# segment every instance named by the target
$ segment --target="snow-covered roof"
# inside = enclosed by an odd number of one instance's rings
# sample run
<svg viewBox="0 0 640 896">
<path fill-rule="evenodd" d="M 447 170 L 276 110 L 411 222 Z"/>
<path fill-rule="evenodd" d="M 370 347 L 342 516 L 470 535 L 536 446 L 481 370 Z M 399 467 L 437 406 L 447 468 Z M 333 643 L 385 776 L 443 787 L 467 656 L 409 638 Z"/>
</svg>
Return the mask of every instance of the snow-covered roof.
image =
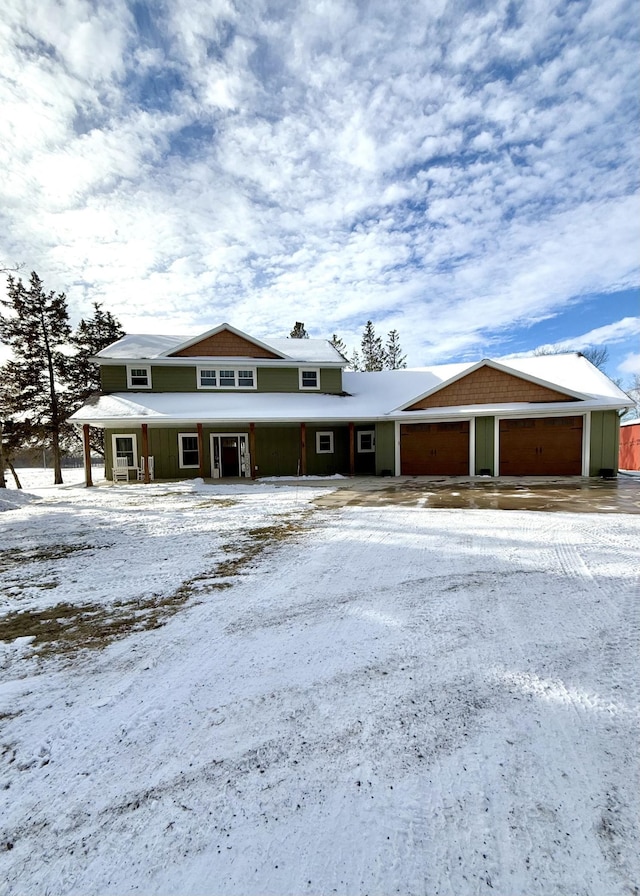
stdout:
<svg viewBox="0 0 640 896">
<path fill-rule="evenodd" d="M 614 382 L 579 353 L 567 353 L 564 354 L 533 356 L 512 359 L 498 360 L 501 366 L 548 383 L 571 391 L 589 396 L 616 399 L 628 404 L 631 399 Z"/>
<path fill-rule="evenodd" d="M 152 334 L 132 334 L 123 337 L 97 354 L 96 359 L 125 361 L 142 360 L 168 360 L 167 356 L 180 348 L 205 338 L 206 334 L 199 334 L 195 336 L 168 336 Z M 318 339 L 269 338 L 265 340 L 260 340 L 259 344 L 273 349 L 275 353 L 280 354 L 297 363 L 321 364 L 326 363 L 345 365 L 346 361 L 328 340 Z M 198 359 L 192 357 L 184 360 L 193 364 Z M 261 359 L 260 364 L 268 363 Z"/>
<path fill-rule="evenodd" d="M 108 425 L 116 421 L 145 422 L 151 425 L 168 425 L 172 422 L 288 422 L 302 420 L 309 422 L 441 419 L 448 416 L 499 415 L 520 415 L 531 412 L 531 404 L 524 402 L 502 403 L 449 407 L 436 407 L 418 411 L 397 410 L 417 397 L 442 385 L 477 367 L 476 363 L 467 362 L 414 369 L 368 373 L 346 371 L 343 375 L 344 395 L 317 393 L 212 392 L 166 393 L 117 393 L 94 398 L 71 417 L 72 422 Z M 600 409 L 617 409 L 629 405 L 630 398 L 583 357 L 573 355 L 545 356 L 501 363 L 499 367 L 547 382 L 560 389 L 565 388 L 584 395 L 584 399 L 544 403 L 545 412 L 568 414 Z"/>
<path fill-rule="evenodd" d="M 268 338 L 267 344 L 295 361 L 305 363 L 332 363 L 339 362 L 343 364 L 347 363 L 343 357 L 327 339 L 320 339 Z"/>
</svg>

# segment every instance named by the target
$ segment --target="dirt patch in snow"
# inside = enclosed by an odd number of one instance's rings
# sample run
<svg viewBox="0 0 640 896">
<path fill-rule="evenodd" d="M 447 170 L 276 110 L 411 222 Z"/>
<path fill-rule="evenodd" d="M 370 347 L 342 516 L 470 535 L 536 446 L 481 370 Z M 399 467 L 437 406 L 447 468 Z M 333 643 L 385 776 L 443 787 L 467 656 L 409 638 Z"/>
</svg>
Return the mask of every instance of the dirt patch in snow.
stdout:
<svg viewBox="0 0 640 896">
<path fill-rule="evenodd" d="M 12 641 L 18 638 L 33 637 L 33 647 L 43 656 L 53 653 L 65 654 L 87 648 L 102 648 L 118 637 L 123 637 L 134 631 L 141 631 L 156 628 L 164 624 L 186 601 L 191 595 L 191 591 L 187 588 L 171 597 L 139 599 L 107 606 L 98 604 L 77 604 L 61 603 L 48 608 L 9 613 L 0 620 L 0 640 Z M 218 588 L 229 587 L 220 582 Z"/>
<path fill-rule="evenodd" d="M 229 555 L 212 567 L 186 580 L 169 596 L 152 595 L 106 604 L 88 602 L 78 603 L 62 602 L 49 607 L 9 612 L 0 619 L 0 641 L 14 641 L 19 638 L 33 638 L 32 647 L 42 656 L 54 654 L 66 655 L 85 649 L 102 649 L 115 640 L 137 631 L 144 631 L 161 627 L 190 601 L 205 599 L 207 594 L 232 587 L 234 579 L 246 573 L 262 556 L 300 533 L 311 510 L 292 518 L 247 530 L 245 536 L 237 541 L 222 545 L 222 551 Z M 70 554 L 97 548 L 88 544 L 55 544 L 40 548 L 16 550 L 0 559 L 0 572 L 29 562 L 62 559 Z M 31 584 L 38 588 L 55 589 L 59 583 L 55 578 Z"/>
</svg>

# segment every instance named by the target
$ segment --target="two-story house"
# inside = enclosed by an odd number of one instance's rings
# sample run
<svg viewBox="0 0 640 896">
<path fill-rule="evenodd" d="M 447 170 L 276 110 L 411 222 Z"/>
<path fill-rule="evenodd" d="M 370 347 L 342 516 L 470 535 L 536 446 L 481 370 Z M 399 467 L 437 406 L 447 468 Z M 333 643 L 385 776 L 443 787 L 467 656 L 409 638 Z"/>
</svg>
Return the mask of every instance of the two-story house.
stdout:
<svg viewBox="0 0 640 896">
<path fill-rule="evenodd" d="M 127 335 L 98 354 L 103 389 L 70 418 L 84 429 L 86 451 L 90 426 L 104 429 L 107 473 L 118 471 L 120 478 L 247 478 L 301 475 L 420 475 L 459 476 L 598 475 L 601 469 L 618 467 L 619 411 L 630 404 L 628 396 L 583 357 L 576 354 L 521 358 L 504 362 L 486 360 L 405 370 L 364 373 L 346 371 L 347 361 L 328 341 L 316 339 L 256 339 L 226 323 L 190 339 L 169 336 Z"/>
</svg>

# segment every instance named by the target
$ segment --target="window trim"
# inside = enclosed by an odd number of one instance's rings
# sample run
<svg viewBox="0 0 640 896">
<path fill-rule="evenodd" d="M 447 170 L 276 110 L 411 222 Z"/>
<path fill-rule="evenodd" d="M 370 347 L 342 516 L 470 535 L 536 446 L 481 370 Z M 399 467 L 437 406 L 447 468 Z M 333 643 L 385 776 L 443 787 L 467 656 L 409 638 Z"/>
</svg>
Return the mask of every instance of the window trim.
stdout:
<svg viewBox="0 0 640 896">
<path fill-rule="evenodd" d="M 198 390 L 211 391 L 231 390 L 240 391 L 257 389 L 257 368 L 250 366 L 241 366 L 236 364 L 227 366 L 198 365 L 196 369 L 196 385 Z M 214 371 L 216 375 L 216 385 L 203 385 L 201 381 L 201 375 L 202 371 Z M 233 372 L 234 378 L 234 385 L 220 385 L 220 375 L 221 371 L 228 373 Z M 251 373 L 253 380 L 253 385 L 239 385 L 239 372 L 247 373 Z"/>
<path fill-rule="evenodd" d="M 316 434 L 316 454 L 334 454 L 334 431 L 317 431 Z M 327 449 L 322 449 L 320 446 L 320 441 L 321 437 L 326 437 L 328 436 L 330 440 L 330 447 Z"/>
<path fill-rule="evenodd" d="M 133 464 L 129 466 L 129 469 L 136 469 L 138 466 L 137 437 L 135 433 L 112 433 L 112 466 L 116 466 L 117 451 L 116 444 L 117 439 L 132 439 L 132 450 Z"/>
<path fill-rule="evenodd" d="M 316 391 L 320 389 L 320 368 L 314 367 L 300 367 L 298 371 L 299 373 L 299 389 L 303 391 Z M 303 382 L 303 373 L 316 373 L 316 383 L 314 386 L 304 385 Z"/>
<path fill-rule="evenodd" d="M 361 454 L 368 453 L 375 453 L 375 429 L 369 429 L 367 430 L 361 430 L 357 432 L 357 452 Z M 372 442 L 372 448 L 362 448 L 362 442 L 361 437 L 365 435 L 371 436 Z"/>
<path fill-rule="evenodd" d="M 127 365 L 127 388 L 136 390 L 143 389 L 152 389 L 152 382 L 151 365 L 142 364 L 136 365 Z M 135 370 L 145 370 L 147 375 L 147 385 L 133 384 L 132 379 L 132 372 Z"/>
<path fill-rule="evenodd" d="M 200 469 L 200 447 L 198 439 L 198 432 L 180 432 L 178 436 L 179 469 Z M 184 437 L 195 438 L 197 443 L 198 461 L 196 464 L 184 464 L 184 450 L 183 439 Z"/>
</svg>

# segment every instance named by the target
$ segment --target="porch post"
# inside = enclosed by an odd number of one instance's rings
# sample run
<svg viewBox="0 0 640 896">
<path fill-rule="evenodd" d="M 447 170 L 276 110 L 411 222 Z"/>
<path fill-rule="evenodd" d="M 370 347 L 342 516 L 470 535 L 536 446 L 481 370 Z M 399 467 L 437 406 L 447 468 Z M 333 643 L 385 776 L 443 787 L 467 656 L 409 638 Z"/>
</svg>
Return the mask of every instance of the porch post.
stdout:
<svg viewBox="0 0 640 896">
<path fill-rule="evenodd" d="M 250 466 L 250 471 L 252 480 L 256 479 L 256 451 L 255 428 L 255 423 L 251 422 L 249 425 L 249 444 Z"/>
<path fill-rule="evenodd" d="M 300 427 L 300 432 L 301 438 L 300 449 L 301 453 L 300 458 L 301 462 L 300 466 L 301 466 L 300 472 L 302 476 L 307 474 L 306 438 L 306 424 L 301 422 Z"/>
<path fill-rule="evenodd" d="M 91 452 L 89 436 L 89 424 L 83 424 L 83 447 L 85 476 L 85 487 L 93 487 L 91 464 Z"/>
<path fill-rule="evenodd" d="M 349 462 L 350 474 L 351 476 L 355 475 L 355 430 L 354 423 L 350 421 L 349 426 Z"/>
<path fill-rule="evenodd" d="M 198 422 L 197 427 L 198 455 L 199 457 L 199 476 L 204 479 L 205 475 L 204 448 L 203 424 Z"/>
<path fill-rule="evenodd" d="M 150 484 L 149 458 L 148 433 L 148 424 L 142 423 L 142 452 L 144 460 L 144 484 Z"/>
</svg>

